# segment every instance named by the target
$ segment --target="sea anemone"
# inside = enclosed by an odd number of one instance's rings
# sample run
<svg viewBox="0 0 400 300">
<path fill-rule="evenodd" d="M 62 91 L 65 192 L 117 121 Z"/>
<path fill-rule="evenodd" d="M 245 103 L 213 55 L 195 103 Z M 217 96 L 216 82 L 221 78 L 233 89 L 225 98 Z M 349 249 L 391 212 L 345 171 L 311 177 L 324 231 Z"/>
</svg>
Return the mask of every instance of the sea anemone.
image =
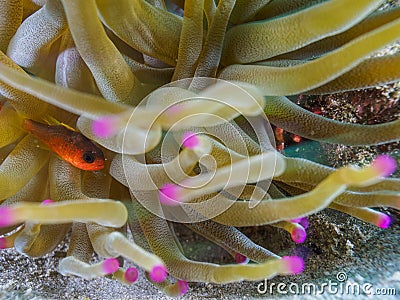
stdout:
<svg viewBox="0 0 400 300">
<path fill-rule="evenodd" d="M 144 269 L 149 280 L 169 296 L 180 296 L 188 290 L 188 282 L 228 283 L 244 280 L 261 280 L 280 274 L 297 274 L 303 270 L 303 260 L 296 256 L 281 257 L 254 243 L 235 227 L 269 225 L 286 230 L 297 244 L 305 241 L 308 223 L 306 217 L 326 208 L 337 210 L 382 228 L 387 228 L 391 221 L 389 216 L 372 207 L 389 207 L 400 210 L 399 179 L 386 178 L 396 170 L 396 161 L 388 155 L 379 155 L 367 167 L 348 166 L 336 169 L 304 159 L 286 157 L 276 149 L 270 123 L 296 135 L 317 141 L 355 146 L 384 144 L 400 139 L 400 120 L 374 125 L 353 124 L 332 120 L 301 108 L 286 97 L 301 94 L 319 95 L 377 86 L 398 81 L 400 77 L 400 54 L 376 55 L 377 51 L 400 39 L 400 8 L 379 9 L 386 1 L 310 1 L 244 1 L 222 0 L 151 1 L 137 0 L 62 0 L 32 1 L 13 0 L 0 2 L 0 92 L 2 96 L 0 147 L 1 158 L 0 211 L 1 248 L 13 248 L 26 256 L 37 257 L 50 253 L 70 231 L 68 254 L 59 263 L 59 273 L 90 279 L 107 275 L 128 285 L 137 280 L 137 269 L 124 267 L 121 257 Z M 101 146 L 107 159 L 106 167 L 101 171 L 91 172 L 78 169 L 56 155 L 23 130 L 22 124 L 26 118 L 42 123 L 49 115 L 76 129 Z M 185 256 L 173 228 L 172 223 L 181 223 L 225 249 L 238 264 L 216 264 L 191 260 Z M 99 262 L 89 263 L 94 252 L 104 259 Z"/>
</svg>

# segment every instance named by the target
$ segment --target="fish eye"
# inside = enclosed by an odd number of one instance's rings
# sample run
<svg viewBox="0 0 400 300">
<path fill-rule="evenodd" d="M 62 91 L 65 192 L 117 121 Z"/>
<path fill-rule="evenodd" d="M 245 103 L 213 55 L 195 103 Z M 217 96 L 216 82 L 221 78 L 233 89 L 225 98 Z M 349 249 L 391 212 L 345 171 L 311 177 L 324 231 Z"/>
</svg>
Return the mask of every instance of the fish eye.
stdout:
<svg viewBox="0 0 400 300">
<path fill-rule="evenodd" d="M 87 163 L 93 163 L 95 161 L 95 157 L 94 153 L 93 153 L 89 151 L 82 154 L 84 155 L 82 156 L 83 160 Z"/>
</svg>

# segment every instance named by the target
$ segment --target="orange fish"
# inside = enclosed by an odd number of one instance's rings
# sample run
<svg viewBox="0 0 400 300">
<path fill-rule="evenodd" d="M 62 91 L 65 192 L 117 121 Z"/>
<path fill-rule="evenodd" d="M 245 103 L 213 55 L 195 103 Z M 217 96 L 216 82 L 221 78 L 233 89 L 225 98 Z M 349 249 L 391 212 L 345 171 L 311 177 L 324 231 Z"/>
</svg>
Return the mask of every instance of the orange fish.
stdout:
<svg viewBox="0 0 400 300">
<path fill-rule="evenodd" d="M 74 166 L 82 170 L 95 171 L 103 169 L 105 164 L 105 158 L 102 150 L 98 147 L 89 139 L 82 134 L 63 125 L 48 125 L 34 121 L 29 119 L 25 119 L 23 125 L 24 129 L 34 135 L 39 140 L 56 153 L 64 160 L 70 163 Z"/>
</svg>

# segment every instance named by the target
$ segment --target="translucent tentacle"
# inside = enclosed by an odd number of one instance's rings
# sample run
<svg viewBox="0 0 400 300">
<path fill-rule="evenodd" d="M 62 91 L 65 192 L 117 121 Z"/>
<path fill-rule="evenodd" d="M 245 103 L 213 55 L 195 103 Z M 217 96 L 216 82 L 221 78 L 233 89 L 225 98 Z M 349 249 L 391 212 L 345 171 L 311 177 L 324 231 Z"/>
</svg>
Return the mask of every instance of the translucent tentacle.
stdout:
<svg viewBox="0 0 400 300">
<path fill-rule="evenodd" d="M 275 125 L 288 131 L 310 139 L 332 143 L 342 144 L 354 146 L 380 144 L 396 141 L 400 138 L 400 121 L 394 121 L 382 124 L 370 125 L 365 125 L 349 123 L 345 123 L 329 119 L 312 113 L 298 106 L 285 97 L 268 97 L 265 112 L 269 120 Z"/>
<path fill-rule="evenodd" d="M 24 0 L 23 3 L 23 19 L 25 19 L 38 10 L 46 3 L 46 0 Z"/>
<path fill-rule="evenodd" d="M 288 232 L 291 236 L 292 240 L 297 243 L 303 243 L 305 240 L 307 236 L 305 229 L 302 225 L 295 222 L 282 221 L 275 223 L 271 224 L 271 226 L 283 229 Z"/>
<path fill-rule="evenodd" d="M 110 258 L 94 264 L 90 265 L 78 259 L 73 256 L 68 256 L 60 261 L 59 266 L 59 270 L 61 274 L 66 275 L 72 274 L 86 279 L 88 280 L 91 279 L 104 276 L 113 273 L 117 271 L 119 266 L 116 258 Z"/>
<path fill-rule="evenodd" d="M 130 107 L 121 104 L 113 103 L 106 101 L 100 97 L 83 93 L 55 85 L 42 79 L 31 77 L 16 71 L 14 66 L 10 66 L 9 59 L 5 60 L 2 59 L 0 66 L 0 80 L 10 86 L 24 92 L 48 103 L 75 114 L 96 117 L 116 113 L 121 113 Z M 40 112 L 42 109 L 42 104 L 38 106 Z M 32 106 L 27 103 L 27 107 L 31 107 Z M 142 112 L 147 115 L 145 111 Z"/>
<path fill-rule="evenodd" d="M 63 34 L 67 27 L 67 23 L 65 17 L 62 6 L 59 0 L 48 0 L 45 5 L 23 22 L 10 42 L 7 52 L 8 56 L 19 65 L 25 68 L 35 74 L 40 73 L 44 74 L 42 69 L 49 69 L 49 56 L 51 51 L 51 47 L 56 41 Z M 42 67 L 46 64 L 46 68 Z"/>
<path fill-rule="evenodd" d="M 400 190 L 400 179 L 398 178 L 385 178 L 384 180 L 374 185 L 360 188 L 352 188 L 351 191 L 362 192 L 367 192 L 384 191 L 388 191 L 399 192 Z"/>
<path fill-rule="evenodd" d="M 182 25 L 182 29 L 179 44 L 178 57 L 173 77 L 172 78 L 173 81 L 185 78 L 193 77 L 199 56 L 202 49 L 203 39 L 203 12 L 204 0 L 189 0 L 185 2 L 185 12 Z"/>
<path fill-rule="evenodd" d="M 0 51 L 6 52 L 9 42 L 17 30 L 20 25 L 22 21 L 23 11 L 23 0 L 2 0 L 0 3 L 1 10 L 0 11 Z"/>
<path fill-rule="evenodd" d="M 0 185 L 0 199 L 5 199 L 12 196 L 25 186 L 44 165 L 47 162 L 49 155 L 48 151 L 38 148 L 35 140 L 32 136 L 28 135 L 19 142 L 19 143 L 9 155 L 2 163 L 0 166 L 1 187 Z"/>
<path fill-rule="evenodd" d="M 153 251 L 163 259 L 167 266 L 169 272 L 174 276 L 185 280 L 196 281 L 222 283 L 227 283 L 240 280 L 258 280 L 272 277 L 278 274 L 291 274 L 301 272 L 303 266 L 302 262 L 297 258 L 274 259 L 261 264 L 241 265 L 220 265 L 198 262 L 187 259 L 180 251 L 176 245 L 165 220 L 153 215 L 139 205 L 135 205 L 135 209 L 138 214 L 141 225 Z"/>
<path fill-rule="evenodd" d="M 58 224 L 46 225 L 32 224 L 33 231 L 25 229 L 30 225 L 26 224 L 24 229 L 18 236 L 15 241 L 15 248 L 21 253 L 27 255 L 31 257 L 39 257 L 44 255 L 50 252 L 62 241 L 69 230 L 72 224 Z"/>
<path fill-rule="evenodd" d="M 128 201 L 124 201 L 124 203 L 127 207 L 128 211 L 128 224 L 132 234 L 135 242 L 142 248 L 147 251 L 151 251 L 149 244 L 144 234 L 142 229 L 137 215 L 133 204 L 130 198 Z M 161 290 L 169 296 L 174 297 L 185 294 L 187 290 L 187 283 L 178 281 L 178 282 L 171 284 L 168 279 L 161 282 L 154 282 L 150 277 L 148 272 L 146 272 L 146 276 L 157 288 Z M 132 199 L 136 199 L 133 196 L 132 195 Z M 133 200 L 134 201 L 138 200 Z"/>
<path fill-rule="evenodd" d="M 139 246 L 147 251 L 151 251 L 150 247 L 141 227 L 139 222 L 138 217 L 133 206 L 131 199 L 129 199 L 123 202 L 126 206 L 128 211 L 128 225 L 134 240 L 134 242 L 138 244 Z M 133 200 L 136 201 L 138 200 Z"/>
<path fill-rule="evenodd" d="M 383 1 L 379 0 L 374 0 L 358 1 L 356 5 L 349 7 L 347 0 L 335 0 L 322 3 L 286 16 L 275 18 L 271 20 L 260 21 L 236 26 L 231 29 L 227 32 L 223 58 L 224 65 L 236 63 L 247 63 L 264 60 L 271 57 L 294 50 L 333 34 L 344 31 L 360 21 L 381 5 Z M 334 8 L 335 14 L 330 13 Z M 288 38 L 281 38 L 286 35 Z"/>
<path fill-rule="evenodd" d="M 173 75 L 174 69 L 169 67 L 163 68 L 159 68 L 153 67 L 143 63 L 137 61 L 125 55 L 122 55 L 130 68 L 132 72 L 141 82 L 145 83 L 149 83 L 153 84 L 162 85 L 169 83 L 171 80 Z"/>
<path fill-rule="evenodd" d="M 132 96 L 134 98 L 133 90 L 140 89 L 139 83 L 130 70 L 122 56 L 114 45 L 107 36 L 101 23 L 97 17 L 97 9 L 95 0 L 79 1 L 66 1 L 62 0 L 70 29 L 76 46 L 80 54 L 87 65 L 91 70 L 99 89 L 104 97 L 109 101 L 120 102 L 130 101 Z M 105 61 L 103 57 L 109 58 Z"/>
<path fill-rule="evenodd" d="M 187 282 L 182 280 L 178 280 L 176 283 L 167 285 L 167 286 L 162 289 L 166 294 L 167 296 L 172 297 L 176 297 L 183 296 L 188 290 L 188 286 Z"/>
<path fill-rule="evenodd" d="M 74 221 L 86 223 L 89 222 L 95 222 L 101 225 L 112 227 L 120 227 L 125 224 L 127 217 L 127 212 L 125 206 L 117 201 L 106 199 L 82 199 L 71 201 L 63 201 L 43 206 L 39 204 L 31 203 L 18 204 L 11 206 L 2 208 L 1 215 L 4 219 L 1 226 L 8 226 L 25 221 L 30 221 L 45 224 L 59 224 L 68 223 Z"/>
<path fill-rule="evenodd" d="M 112 162 L 110 173 L 113 177 L 123 184 L 135 190 L 157 190 L 163 185 L 172 180 L 178 180 L 180 181 L 187 177 L 187 174 L 192 171 L 201 156 L 209 153 L 211 148 L 207 139 L 198 136 L 200 145 L 194 149 L 186 148 L 181 151 L 174 159 L 166 163 L 152 164 L 145 164 L 141 163 L 132 156 L 128 156 L 116 155 Z"/>
<path fill-rule="evenodd" d="M 22 120 L 18 114 L 14 110 L 9 107 L 3 107 L 0 111 L 0 126 L 1 130 L 0 135 L 0 148 L 8 145 L 14 142 L 22 136 L 24 132 L 22 129 Z"/>
<path fill-rule="evenodd" d="M 272 223 L 299 218 L 316 212 L 328 206 L 334 199 L 345 191 L 348 186 L 368 186 L 380 181 L 382 176 L 387 175 L 385 168 L 386 162 L 381 162 L 365 168 L 359 169 L 352 167 L 345 167 L 338 169 L 321 182 L 312 191 L 294 197 L 282 199 L 262 201 L 256 207 L 252 208 L 245 202 L 235 202 L 230 205 L 224 202 L 231 201 L 219 194 L 221 204 L 229 208 L 219 215 L 214 217 L 213 220 L 226 225 L 237 226 L 251 226 Z M 388 169 L 392 162 L 388 162 Z"/>
<path fill-rule="evenodd" d="M 304 159 L 300 158 L 284 157 L 286 167 L 284 171 L 281 175 L 274 177 L 274 180 L 281 181 L 285 183 L 295 183 L 293 182 L 305 183 L 314 186 L 318 184 L 322 180 L 332 173 L 336 169 L 327 166 Z"/>
<path fill-rule="evenodd" d="M 11 197 L 5 200 L 1 205 L 4 206 L 9 206 L 17 203 L 38 200 L 32 197 L 32 195 L 36 195 L 40 199 L 44 199 L 48 194 L 48 189 L 43 187 L 43 183 L 47 183 L 47 166 L 45 166 L 17 193 Z M 10 232 L 22 224 L 16 224 L 6 227 L 0 228 L 0 235 Z M 14 235 L 15 238 L 18 235 Z"/>
<path fill-rule="evenodd" d="M 3 77 L 0 81 L 0 94 L 8 99 L 8 100 L 18 112 L 25 116 L 32 118 L 39 118 L 46 112 L 47 108 L 47 104 L 42 103 L 38 98 L 25 92 L 3 80 Z M 23 80 L 27 80 L 29 77 L 22 69 L 2 52 L 0 50 L 0 68 L 10 68 L 19 73 L 19 77 Z"/>
<path fill-rule="evenodd" d="M 311 44 L 301 48 L 295 51 L 279 55 L 276 59 L 288 58 L 293 59 L 307 59 L 317 57 L 341 46 L 355 38 L 370 31 L 394 20 L 400 17 L 400 8 L 394 8 L 392 9 L 382 10 L 373 13 L 359 23 L 347 30 L 341 33 L 333 35 L 317 41 Z"/>
<path fill-rule="evenodd" d="M 285 196 L 277 187 L 274 181 L 269 187 L 268 192 L 269 195 L 274 199 L 285 198 Z"/>
<path fill-rule="evenodd" d="M 359 193 L 347 192 L 337 198 L 334 202 L 343 206 L 360 207 L 380 207 L 378 206 L 391 207 L 400 210 L 400 194 L 392 191 L 385 191 L 379 192 L 377 191 L 375 192 Z"/>
<path fill-rule="evenodd" d="M 38 224 L 26 222 L 22 231 L 20 232 L 15 240 L 14 245 L 16 249 L 19 253 L 25 254 L 31 247 L 33 243 L 37 238 L 37 237 L 40 232 L 40 224 Z"/>
<path fill-rule="evenodd" d="M 142 117 L 147 116 L 147 121 L 155 119 L 155 113 L 147 112 L 143 109 L 140 108 L 134 112 L 130 110 L 121 117 L 117 116 L 106 117 L 99 119 L 101 121 L 94 121 L 91 119 L 85 117 L 81 117 L 78 119 L 77 126 L 84 135 L 100 144 L 104 147 L 114 152 L 130 155 L 142 154 L 152 150 L 159 142 L 162 136 L 161 127 L 157 124 L 149 124 L 142 126 L 136 126 L 135 122 L 140 124 L 140 119 L 146 120 Z M 130 116 L 133 118 L 126 117 L 126 115 Z M 136 115 L 140 116 L 138 120 Z"/>
<path fill-rule="evenodd" d="M 114 232 L 108 236 L 108 240 L 107 247 L 111 250 L 116 254 L 121 255 L 133 261 L 143 268 L 147 271 L 150 272 L 154 271 L 154 269 L 164 265 L 161 259 L 155 255 L 144 250 L 142 248 L 130 241 L 124 236 L 120 233 Z"/>
<path fill-rule="evenodd" d="M 204 13 L 207 20 L 208 27 L 209 26 L 210 26 L 212 18 L 215 12 L 216 8 L 216 6 L 215 1 L 211 0 L 204 0 Z"/>
<path fill-rule="evenodd" d="M 93 253 L 93 248 L 86 228 L 86 224 L 77 222 L 72 223 L 72 231 L 69 245 L 68 249 L 67 256 L 72 256 L 80 260 L 80 261 L 88 263 L 92 257 Z M 65 271 L 60 269 L 60 273 L 65 273 Z"/>
<path fill-rule="evenodd" d="M 363 89 L 383 85 L 381 84 L 396 82 L 400 80 L 400 72 L 398 71 L 400 68 L 400 54 L 396 54 L 368 59 L 353 69 L 332 81 L 315 89 L 305 92 L 305 94 L 329 94 L 346 91 L 359 89 Z"/>
<path fill-rule="evenodd" d="M 382 206 L 387 207 L 391 207 L 396 209 L 400 209 L 399 182 L 396 178 L 386 178 L 378 183 L 370 186 L 359 188 L 349 187 L 347 191 L 337 197 L 334 201 L 334 203 L 344 206 L 357 207 L 378 207 Z M 300 183 L 293 181 L 284 183 L 282 182 L 276 183 L 291 195 L 298 195 L 311 190 L 315 187 L 316 184 L 312 183 L 308 185 L 304 183 Z"/>
<path fill-rule="evenodd" d="M 81 186 L 81 170 L 72 166 L 72 165 L 61 159 L 57 157 L 52 157 L 50 161 L 49 167 L 50 183 L 50 196 L 52 200 L 59 201 L 76 199 L 89 198 L 82 193 Z"/>
<path fill-rule="evenodd" d="M 20 227 L 20 228 L 11 234 L 8 235 L 3 237 L 0 237 L 0 249 L 13 248 L 14 246 L 15 239 L 16 239 L 20 232 L 23 228 L 23 226 Z M 0 234 L 2 235 L 6 233 L 1 232 Z"/>
<path fill-rule="evenodd" d="M 253 156 L 247 159 L 243 159 L 228 166 L 216 170 L 214 175 L 211 179 L 208 173 L 186 179 L 180 183 L 180 186 L 174 185 L 165 185 L 159 192 L 160 201 L 165 201 L 175 205 L 177 205 L 181 202 L 187 202 L 197 197 L 226 188 L 237 186 L 248 183 L 252 183 L 267 179 L 282 173 L 285 167 L 283 159 L 278 156 L 273 152 L 267 152 L 262 154 Z M 231 173 L 232 168 L 236 168 L 242 172 L 240 173 Z M 246 177 L 242 175 L 246 173 Z"/>
<path fill-rule="evenodd" d="M 178 51 L 179 39 L 182 26 L 182 19 L 176 15 L 155 7 L 143 0 L 137 0 L 131 1 L 127 0 L 123 0 L 113 3 L 113 9 L 109 10 L 108 1 L 104 0 L 96 0 L 102 22 L 121 39 L 133 48 L 138 50 L 143 53 L 167 63 L 172 66 L 174 66 L 178 57 Z"/>
<path fill-rule="evenodd" d="M 343 206 L 335 203 L 331 203 L 329 207 L 330 208 L 343 212 L 359 219 L 363 221 L 384 229 L 390 226 L 391 220 L 389 216 L 383 213 L 374 210 L 369 208 L 365 208 L 353 207 Z"/>
<path fill-rule="evenodd" d="M 138 277 L 138 272 L 136 268 L 132 267 L 125 269 L 127 270 L 120 268 L 117 271 L 112 274 L 112 279 L 118 280 L 120 282 L 127 285 L 130 285 L 137 281 Z"/>
<path fill-rule="evenodd" d="M 217 244 L 217 245 L 228 248 L 232 253 L 239 253 L 256 262 L 263 262 L 271 258 L 279 258 L 279 256 L 256 244 L 245 235 L 235 228 L 235 227 L 219 224 L 211 220 L 198 223 L 185 223 L 185 226 L 209 239 Z"/>
<path fill-rule="evenodd" d="M 39 201 L 45 199 L 49 192 L 47 187 L 48 179 L 48 168 L 46 164 L 28 183 L 15 194 L 6 200 L 1 204 L 7 206 L 22 202 Z M 33 194 L 36 197 L 32 197 Z"/>
<path fill-rule="evenodd" d="M 131 260 L 149 272 L 157 272 L 158 269 L 165 268 L 164 264 L 160 258 L 153 254 L 148 252 L 131 241 L 128 240 L 125 236 L 120 233 L 104 227 L 94 224 L 88 224 L 87 227 L 92 244 L 96 252 L 97 253 L 104 257 L 115 257 L 120 255 Z M 165 271 L 164 279 L 156 281 L 163 281 L 167 275 Z"/>
<path fill-rule="evenodd" d="M 232 24 L 240 24 L 245 23 L 252 19 L 267 3 L 271 2 L 271 0 L 261 0 L 263 1 L 256 0 L 252 1 L 246 0 L 236 0 L 236 3 L 229 20 Z"/>
<path fill-rule="evenodd" d="M 294 1 L 290 0 L 273 0 L 268 3 L 260 10 L 255 19 L 257 20 L 261 20 L 274 17 L 279 15 L 288 14 L 297 11 L 302 8 L 308 7 L 326 1 L 324 0 L 298 0 Z"/>
<path fill-rule="evenodd" d="M 201 51 L 198 63 L 194 77 L 215 77 L 217 72 L 218 67 L 220 63 L 224 40 L 225 40 L 225 33 L 231 13 L 235 5 L 236 0 L 223 0 L 219 2 L 217 8 L 213 16 L 210 26 L 209 26 L 204 46 Z"/>
<path fill-rule="evenodd" d="M 63 37 L 60 48 L 60 53 L 57 59 L 56 65 L 55 82 L 58 85 L 72 88 L 84 92 L 100 95 L 100 94 L 92 74 L 80 55 L 69 32 L 66 32 Z"/>
<path fill-rule="evenodd" d="M 253 65 L 231 65 L 222 70 L 217 77 L 222 79 L 248 82 L 261 88 L 266 95 L 291 95 L 300 93 L 322 85 L 338 77 L 356 66 L 366 59 L 375 52 L 386 45 L 394 42 L 399 39 L 400 23 L 400 19 L 397 19 L 355 39 L 341 47 L 323 56 L 308 62 L 290 67 L 284 68 Z"/>
</svg>

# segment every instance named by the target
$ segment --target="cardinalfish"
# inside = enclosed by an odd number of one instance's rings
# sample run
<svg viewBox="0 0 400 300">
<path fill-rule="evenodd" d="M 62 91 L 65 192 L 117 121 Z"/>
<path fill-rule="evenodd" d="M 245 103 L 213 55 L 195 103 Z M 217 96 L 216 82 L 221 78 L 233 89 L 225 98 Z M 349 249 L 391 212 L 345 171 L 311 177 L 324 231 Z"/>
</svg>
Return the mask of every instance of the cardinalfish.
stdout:
<svg viewBox="0 0 400 300">
<path fill-rule="evenodd" d="M 66 125 L 55 121 L 58 125 L 49 125 L 34 121 L 29 119 L 25 119 L 23 125 L 24 129 L 35 136 L 40 141 L 57 154 L 63 159 L 79 169 L 91 171 L 95 171 L 103 169 L 105 164 L 105 158 L 102 150 L 98 147 L 89 139 L 82 134 L 78 132 Z"/>
</svg>

